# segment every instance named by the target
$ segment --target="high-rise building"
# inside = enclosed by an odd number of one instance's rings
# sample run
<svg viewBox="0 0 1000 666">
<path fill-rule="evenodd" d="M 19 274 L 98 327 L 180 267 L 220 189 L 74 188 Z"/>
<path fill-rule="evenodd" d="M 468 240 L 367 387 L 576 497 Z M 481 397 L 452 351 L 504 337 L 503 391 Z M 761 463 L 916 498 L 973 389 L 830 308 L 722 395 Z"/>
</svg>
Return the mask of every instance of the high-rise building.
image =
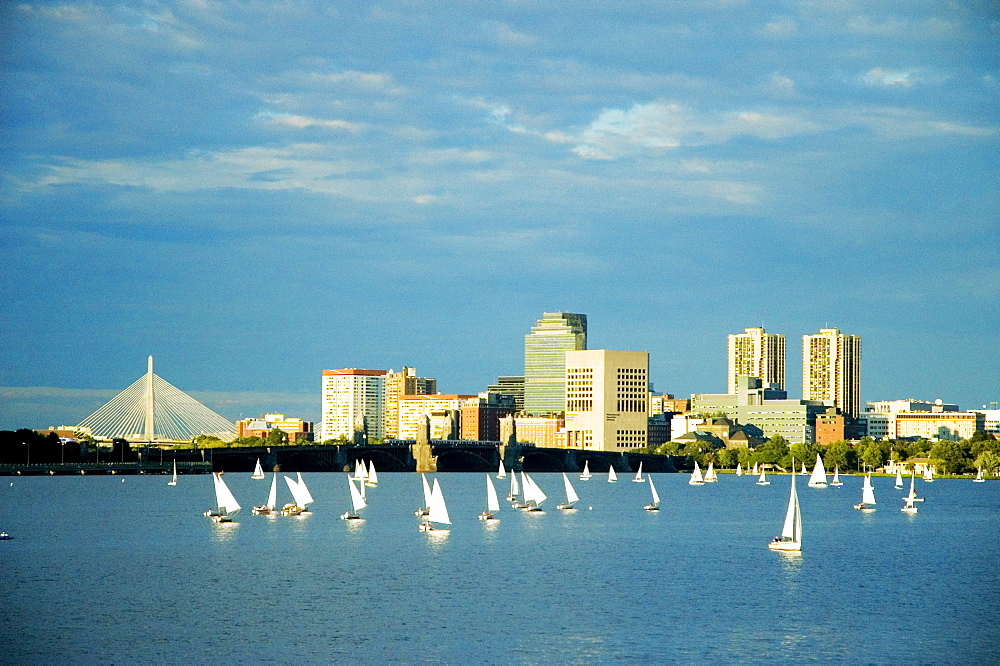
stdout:
<svg viewBox="0 0 1000 666">
<path fill-rule="evenodd" d="M 437 392 L 436 379 L 418 377 L 414 368 L 405 366 L 398 372 L 391 370 L 385 376 L 384 414 L 383 419 L 386 439 L 396 438 L 399 436 L 399 400 L 406 395 L 430 395 Z"/>
<path fill-rule="evenodd" d="M 570 448 L 616 451 L 646 447 L 648 440 L 648 352 L 600 350 L 566 351 L 566 414 L 565 418 L 566 446 Z"/>
<path fill-rule="evenodd" d="M 524 411 L 530 415 L 542 415 L 565 411 L 565 382 L 566 352 L 587 349 L 587 319 L 585 314 L 559 313 L 544 313 L 525 337 L 524 366 Z"/>
<path fill-rule="evenodd" d="M 861 337 L 857 335 L 841 334 L 838 329 L 821 329 L 818 334 L 803 335 L 803 400 L 823 401 L 856 419 L 860 414 L 861 358 Z"/>
<path fill-rule="evenodd" d="M 524 408 L 524 386 L 525 382 L 523 376 L 499 376 L 496 383 L 487 387 L 487 393 L 492 396 L 508 396 L 513 398 L 516 412 L 523 412 Z"/>
<path fill-rule="evenodd" d="M 353 439 L 356 432 L 364 431 L 369 438 L 384 439 L 384 392 L 386 371 L 350 368 L 323 370 L 322 383 L 322 421 L 320 441 L 342 437 Z"/>
<path fill-rule="evenodd" d="M 760 378 L 765 385 L 776 384 L 781 390 L 785 390 L 785 336 L 778 334 L 767 334 L 763 328 L 746 328 L 743 334 L 729 334 L 728 339 L 728 393 L 736 394 L 737 378 L 741 376 Z"/>
</svg>

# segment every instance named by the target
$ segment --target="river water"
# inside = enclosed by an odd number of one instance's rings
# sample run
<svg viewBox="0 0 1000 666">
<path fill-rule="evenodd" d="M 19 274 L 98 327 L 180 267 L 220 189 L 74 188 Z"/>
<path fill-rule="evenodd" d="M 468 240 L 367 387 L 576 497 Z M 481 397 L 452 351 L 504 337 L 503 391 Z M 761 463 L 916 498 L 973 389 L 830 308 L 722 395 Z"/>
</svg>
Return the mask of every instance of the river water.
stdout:
<svg viewBox="0 0 1000 666">
<path fill-rule="evenodd" d="M 160 476 L 0 477 L 0 527 L 15 538 L 0 542 L 2 577 L 0 635 L 5 663 L 239 661 L 288 662 L 499 662 L 503 663 L 810 660 L 875 663 L 1000 663 L 1000 483 L 954 480 L 918 481 L 919 514 L 903 515 L 901 496 L 890 478 L 874 478 L 879 510 L 867 515 L 851 509 L 861 496 L 861 478 L 847 476 L 842 488 L 811 489 L 798 477 L 804 529 L 803 553 L 798 557 L 771 552 L 765 545 L 782 527 L 791 477 L 774 475 L 771 486 L 756 486 L 754 477 L 722 475 L 717 483 L 691 487 L 683 474 L 654 475 L 663 503 L 658 514 L 641 510 L 650 498 L 649 483 L 572 480 L 582 499 L 573 513 L 554 509 L 563 496 L 561 474 L 531 475 L 549 496 L 544 515 L 509 510 L 506 480 L 495 480 L 503 506 L 498 523 L 477 520 L 486 500 L 484 474 L 438 474 L 453 522 L 448 536 L 421 534 L 413 511 L 423 501 L 419 474 L 381 474 L 379 487 L 369 489 L 363 523 L 339 521 L 349 502 L 346 474 L 304 474 L 315 500 L 311 515 L 295 518 L 257 518 L 248 508 L 265 501 L 270 483 L 231 473 L 223 477 L 244 507 L 233 525 L 215 525 L 201 514 L 215 503 L 211 476 L 183 476 L 174 488 Z M 278 504 L 290 499 L 282 482 Z"/>
</svg>

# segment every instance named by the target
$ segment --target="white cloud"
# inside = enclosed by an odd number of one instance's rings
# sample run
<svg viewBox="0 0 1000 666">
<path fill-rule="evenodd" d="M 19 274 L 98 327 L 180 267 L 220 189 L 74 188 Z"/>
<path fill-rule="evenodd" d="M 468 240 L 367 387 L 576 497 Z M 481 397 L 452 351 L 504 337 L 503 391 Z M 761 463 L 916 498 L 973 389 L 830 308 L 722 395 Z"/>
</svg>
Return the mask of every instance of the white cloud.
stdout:
<svg viewBox="0 0 1000 666">
<path fill-rule="evenodd" d="M 861 76 L 861 80 L 867 85 L 876 86 L 899 87 L 908 88 L 921 81 L 912 71 L 904 70 L 891 70 L 880 68 L 874 68 Z"/>
<path fill-rule="evenodd" d="M 486 27 L 488 33 L 498 42 L 514 46 L 531 46 L 535 44 L 539 41 L 538 37 L 533 35 L 516 31 L 512 27 L 505 23 L 499 22 L 488 23 Z"/>
<path fill-rule="evenodd" d="M 359 132 L 366 128 L 366 124 L 340 120 L 327 120 L 298 115 L 265 113 L 257 115 L 266 124 L 302 129 L 313 127 L 336 130 L 344 130 L 352 132 Z"/>
</svg>

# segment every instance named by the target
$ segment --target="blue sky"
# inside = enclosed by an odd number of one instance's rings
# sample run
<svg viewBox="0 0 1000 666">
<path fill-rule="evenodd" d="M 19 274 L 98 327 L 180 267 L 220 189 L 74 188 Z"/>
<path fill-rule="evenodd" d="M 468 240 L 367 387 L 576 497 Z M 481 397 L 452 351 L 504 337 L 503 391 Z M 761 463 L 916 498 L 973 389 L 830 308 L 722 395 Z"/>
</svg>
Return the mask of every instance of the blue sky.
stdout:
<svg viewBox="0 0 1000 666">
<path fill-rule="evenodd" d="M 499 375 L 522 373 L 524 335 L 544 310 L 587 313 L 591 348 L 648 350 L 655 389 L 680 395 L 725 391 L 726 335 L 756 325 L 787 336 L 790 395 L 800 394 L 801 336 L 827 326 L 863 336 L 863 399 L 939 398 L 971 408 L 1000 398 L 1000 290 L 998 176 L 1000 133 L 1000 17 L 993 2 L 719 1 L 629 2 L 191 2 L 29 2 L 0 4 L 3 97 L 0 103 L 0 245 L 8 261 L 0 286 L 0 428 L 73 424 L 144 373 L 146 355 L 155 355 L 158 374 L 233 419 L 271 409 L 317 419 L 320 372 L 325 367 L 416 368 L 446 392 L 477 393 Z"/>
</svg>

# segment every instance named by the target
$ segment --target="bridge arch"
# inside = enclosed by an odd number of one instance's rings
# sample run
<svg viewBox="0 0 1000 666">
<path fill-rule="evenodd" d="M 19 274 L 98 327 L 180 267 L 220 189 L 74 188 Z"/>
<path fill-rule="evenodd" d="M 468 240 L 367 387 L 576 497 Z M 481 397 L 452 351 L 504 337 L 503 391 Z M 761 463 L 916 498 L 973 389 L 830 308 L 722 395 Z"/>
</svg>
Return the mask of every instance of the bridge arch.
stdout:
<svg viewBox="0 0 1000 666">
<path fill-rule="evenodd" d="M 446 449 L 437 451 L 437 470 L 441 472 L 460 471 L 483 472 L 492 472 L 496 467 L 495 460 L 495 452 L 488 459 L 469 449 Z"/>
<path fill-rule="evenodd" d="M 537 450 L 527 451 L 523 454 L 522 465 L 522 470 L 529 472 L 560 472 L 564 470 L 565 466 L 565 454 L 554 454 Z"/>
</svg>

